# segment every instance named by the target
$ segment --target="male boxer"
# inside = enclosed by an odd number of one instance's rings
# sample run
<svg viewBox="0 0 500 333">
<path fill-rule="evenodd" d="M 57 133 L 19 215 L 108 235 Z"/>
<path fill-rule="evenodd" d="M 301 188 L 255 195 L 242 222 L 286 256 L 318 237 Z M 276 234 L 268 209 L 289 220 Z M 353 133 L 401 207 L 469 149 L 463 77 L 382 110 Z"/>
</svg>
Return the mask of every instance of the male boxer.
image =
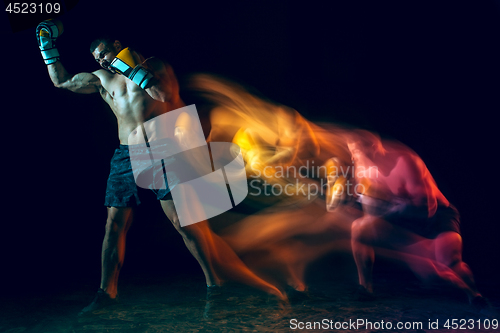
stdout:
<svg viewBox="0 0 500 333">
<path fill-rule="evenodd" d="M 348 145 L 355 167 L 355 174 L 357 189 L 361 197 L 363 216 L 352 223 L 352 250 L 358 271 L 359 283 L 358 297 L 363 300 L 373 299 L 372 270 L 376 252 L 391 258 L 402 260 L 418 275 L 425 279 L 437 276 L 465 291 L 471 304 L 478 306 L 486 306 L 487 302 L 476 289 L 471 270 L 462 260 L 462 239 L 460 234 L 459 213 L 448 201 L 438 188 L 434 180 L 422 160 L 410 149 L 399 143 L 382 140 L 370 132 L 359 131 L 348 139 Z"/>
<path fill-rule="evenodd" d="M 62 23 L 50 20 L 41 23 L 36 29 L 39 46 L 50 77 L 55 87 L 83 94 L 99 93 L 108 104 L 117 118 L 120 147 L 116 150 L 111 162 L 111 170 L 107 186 L 105 203 L 108 213 L 105 235 L 102 248 L 102 267 L 100 288 L 92 303 L 83 309 L 81 313 L 87 313 L 116 300 L 118 275 L 124 259 L 126 234 L 132 222 L 132 207 L 140 203 L 137 193 L 137 189 L 130 162 L 129 149 L 135 149 L 127 144 L 131 133 L 145 122 L 169 111 L 185 106 L 180 97 L 178 83 L 171 67 L 157 58 L 144 59 L 139 53 L 124 47 L 118 40 L 102 38 L 91 43 L 90 51 L 95 60 L 102 68 L 91 73 L 69 74 L 61 63 L 55 44 L 56 39 L 62 32 Z M 199 263 L 205 275 L 207 286 L 209 290 L 221 284 L 219 277 L 215 274 L 208 256 L 229 263 L 243 264 L 223 241 L 210 230 L 206 221 L 181 228 L 169 188 L 155 192 L 165 214 L 183 238 L 187 247 Z M 279 297 L 285 298 L 277 288 L 262 280 L 247 269 L 240 274 L 254 277 L 254 285 Z M 178 127 L 175 132 L 182 137 L 182 128 Z M 149 133 L 149 139 L 154 139 L 154 133 Z"/>
</svg>

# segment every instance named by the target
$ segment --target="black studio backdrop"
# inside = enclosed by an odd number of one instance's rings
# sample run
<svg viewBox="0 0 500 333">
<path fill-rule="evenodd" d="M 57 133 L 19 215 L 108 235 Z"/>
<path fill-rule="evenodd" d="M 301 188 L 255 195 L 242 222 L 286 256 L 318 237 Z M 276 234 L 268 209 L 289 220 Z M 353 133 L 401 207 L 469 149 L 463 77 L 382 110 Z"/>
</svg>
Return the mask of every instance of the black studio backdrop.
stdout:
<svg viewBox="0 0 500 333">
<path fill-rule="evenodd" d="M 500 9 L 498 1 L 344 1 L 300 3 L 285 1 L 232 3 L 228 2 L 145 1 L 136 6 L 81 0 L 59 17 L 66 29 L 58 41 L 62 62 L 70 73 L 97 70 L 96 64 L 89 52 L 89 43 L 100 34 L 111 34 L 128 44 L 134 44 L 146 56 L 158 56 L 171 63 L 183 87 L 186 77 L 195 72 L 209 72 L 222 75 L 253 87 L 266 97 L 294 108 L 310 120 L 337 122 L 369 129 L 407 144 L 423 158 L 445 194 L 461 210 L 465 258 L 475 272 L 479 283 L 491 283 L 498 272 L 497 171 L 496 147 L 498 100 Z M 38 290 L 79 278 L 98 283 L 100 252 L 106 215 L 103 200 L 110 159 L 117 144 L 115 119 L 107 105 L 96 95 L 77 95 L 52 87 L 37 47 L 33 28 L 16 31 L 2 31 L 4 80 L 2 93 L 5 137 L 2 165 L 4 177 L 2 277 L 13 290 Z M 132 274 L 137 271 L 176 265 L 178 271 L 201 273 L 173 229 L 166 224 L 153 198 L 144 193 L 144 204 L 131 231 L 125 268 Z M 187 104 L 195 100 L 184 88 L 181 93 Z"/>
</svg>

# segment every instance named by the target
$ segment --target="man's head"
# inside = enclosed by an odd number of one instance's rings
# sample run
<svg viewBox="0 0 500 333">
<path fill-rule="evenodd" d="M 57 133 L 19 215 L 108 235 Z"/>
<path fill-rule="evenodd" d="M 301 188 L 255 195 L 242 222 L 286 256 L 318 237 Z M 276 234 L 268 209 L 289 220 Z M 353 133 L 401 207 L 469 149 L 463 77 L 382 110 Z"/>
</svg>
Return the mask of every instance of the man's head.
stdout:
<svg viewBox="0 0 500 333">
<path fill-rule="evenodd" d="M 347 143 L 348 148 L 351 154 L 352 160 L 357 163 L 361 158 L 365 156 L 373 160 L 375 154 L 385 154 L 385 150 L 382 144 L 380 137 L 375 134 L 368 131 L 362 130 L 356 130 L 348 136 Z"/>
<path fill-rule="evenodd" d="M 99 38 L 93 41 L 90 46 L 90 51 L 94 57 L 101 67 L 114 73 L 115 73 L 109 66 L 113 60 L 116 56 L 123 48 L 120 41 L 105 37 L 103 38 Z"/>
</svg>

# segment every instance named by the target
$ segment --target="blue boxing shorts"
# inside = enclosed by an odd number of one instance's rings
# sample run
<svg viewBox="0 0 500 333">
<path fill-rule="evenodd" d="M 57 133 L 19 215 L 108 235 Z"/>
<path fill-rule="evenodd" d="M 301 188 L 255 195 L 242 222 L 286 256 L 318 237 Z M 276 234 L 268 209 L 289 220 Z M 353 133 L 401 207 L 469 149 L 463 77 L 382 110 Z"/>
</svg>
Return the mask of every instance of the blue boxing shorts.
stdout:
<svg viewBox="0 0 500 333">
<path fill-rule="evenodd" d="M 116 149 L 110 163 L 111 167 L 110 173 L 107 182 L 105 201 L 105 206 L 110 207 L 130 207 L 139 205 L 141 203 L 138 194 L 138 189 L 134 175 L 134 171 L 131 164 L 130 155 L 132 149 L 135 157 L 142 154 L 146 159 L 150 152 L 143 146 L 129 146 L 120 144 L 119 148 Z M 171 200 L 172 198 L 170 191 L 173 188 L 171 180 L 169 188 L 167 177 L 163 171 L 163 168 L 156 168 L 154 172 L 156 177 L 164 177 L 165 189 L 155 189 L 152 184 L 150 188 L 156 195 L 158 200 Z"/>
</svg>

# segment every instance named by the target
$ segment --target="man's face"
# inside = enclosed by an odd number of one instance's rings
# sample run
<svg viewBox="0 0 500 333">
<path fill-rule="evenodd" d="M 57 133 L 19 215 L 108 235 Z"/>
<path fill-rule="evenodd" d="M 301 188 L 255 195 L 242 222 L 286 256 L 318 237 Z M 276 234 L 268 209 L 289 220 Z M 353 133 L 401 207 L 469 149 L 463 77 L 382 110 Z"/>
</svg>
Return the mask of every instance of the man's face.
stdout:
<svg viewBox="0 0 500 333">
<path fill-rule="evenodd" d="M 94 59 L 98 62 L 101 67 L 113 73 L 117 73 L 114 70 L 109 67 L 111 63 L 119 52 L 117 49 L 116 43 L 112 45 L 101 43 L 93 52 Z"/>
<path fill-rule="evenodd" d="M 357 143 L 350 143 L 348 144 L 348 148 L 351 154 L 352 161 L 355 163 L 357 163 L 361 162 L 361 159 L 365 156 L 362 145 L 356 142 Z"/>
</svg>

